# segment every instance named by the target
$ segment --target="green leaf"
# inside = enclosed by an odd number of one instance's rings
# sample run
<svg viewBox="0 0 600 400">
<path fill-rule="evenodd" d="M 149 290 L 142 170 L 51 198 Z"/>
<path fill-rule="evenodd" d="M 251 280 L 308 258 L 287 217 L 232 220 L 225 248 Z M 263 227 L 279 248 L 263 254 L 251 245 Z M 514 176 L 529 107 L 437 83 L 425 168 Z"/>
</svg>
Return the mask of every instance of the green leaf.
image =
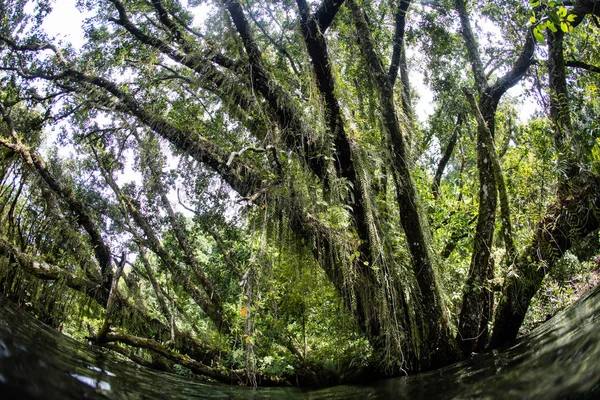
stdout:
<svg viewBox="0 0 600 400">
<path fill-rule="evenodd" d="M 561 22 L 560 25 L 561 31 L 565 32 L 563 33 L 568 33 L 569 31 L 569 25 L 567 23 L 563 22 Z"/>
<path fill-rule="evenodd" d="M 536 40 L 541 44 L 546 44 L 545 39 L 539 28 L 537 26 L 535 29 L 534 27 L 533 33 Z"/>
<path fill-rule="evenodd" d="M 540 5 L 541 1 L 542 0 L 530 0 L 529 3 L 531 7 L 536 7 Z"/>
<path fill-rule="evenodd" d="M 559 8 L 557 12 L 557 15 L 562 18 L 566 17 L 568 12 L 567 13 L 567 9 L 563 6 L 559 7 Z"/>
</svg>

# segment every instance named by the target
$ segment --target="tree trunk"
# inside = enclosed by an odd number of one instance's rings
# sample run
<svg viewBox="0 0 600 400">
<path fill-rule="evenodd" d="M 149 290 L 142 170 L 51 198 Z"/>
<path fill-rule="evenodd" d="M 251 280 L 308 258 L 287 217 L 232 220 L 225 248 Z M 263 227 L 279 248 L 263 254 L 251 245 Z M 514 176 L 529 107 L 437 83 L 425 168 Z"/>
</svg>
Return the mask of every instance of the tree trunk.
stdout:
<svg viewBox="0 0 600 400">
<path fill-rule="evenodd" d="M 488 282 L 494 276 L 494 264 L 491 251 L 495 227 L 495 221 L 497 202 L 497 186 L 492 159 L 494 150 L 494 146 L 492 134 L 497 103 L 486 90 L 481 96 L 480 108 L 483 119 L 478 125 L 477 138 L 477 162 L 479 177 L 479 205 L 477 225 L 470 268 L 466 283 L 463 292 L 463 300 L 460 313 L 458 333 L 459 343 L 464 356 L 470 356 L 474 351 L 487 343 L 487 324 L 491 317 L 489 311 L 493 304 L 493 292 L 490 288 Z"/>
<path fill-rule="evenodd" d="M 426 343 L 423 347 L 421 363 L 425 368 L 443 365 L 457 358 L 455 342 L 451 334 L 449 318 L 445 311 L 445 305 L 433 265 L 431 252 L 426 237 L 426 226 L 420 214 L 417 192 L 411 176 L 409 161 L 410 155 L 406 140 L 410 136 L 400 120 L 401 116 L 397 115 L 392 85 L 380 59 L 376 52 L 366 20 L 362 11 L 353 0 L 348 0 L 348 4 L 353 16 L 362 53 L 366 60 L 375 83 L 383 125 L 390 141 L 390 151 L 393 162 L 397 198 L 401 225 L 405 234 L 412 262 L 411 267 L 418 285 L 421 304 L 421 327 L 422 341 Z"/>
</svg>

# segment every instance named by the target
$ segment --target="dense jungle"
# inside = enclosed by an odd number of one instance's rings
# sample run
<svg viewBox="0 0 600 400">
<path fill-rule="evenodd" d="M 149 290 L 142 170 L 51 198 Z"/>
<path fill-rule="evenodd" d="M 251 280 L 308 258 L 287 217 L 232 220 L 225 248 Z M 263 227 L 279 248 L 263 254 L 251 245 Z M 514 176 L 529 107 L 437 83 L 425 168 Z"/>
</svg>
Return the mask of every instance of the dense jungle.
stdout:
<svg viewBox="0 0 600 400">
<path fill-rule="evenodd" d="M 48 33 L 44 23 L 61 1 L 41 0 L 0 0 L 0 292 L 47 324 L 76 339 L 139 364 L 192 377 L 248 385 L 321 386 L 419 372 L 445 366 L 503 346 L 551 316 L 598 280 L 600 259 L 600 1 L 339 0 L 77 0 L 77 7 L 84 17 L 81 47 Z M 64 18 L 65 31 L 74 22 Z"/>
</svg>

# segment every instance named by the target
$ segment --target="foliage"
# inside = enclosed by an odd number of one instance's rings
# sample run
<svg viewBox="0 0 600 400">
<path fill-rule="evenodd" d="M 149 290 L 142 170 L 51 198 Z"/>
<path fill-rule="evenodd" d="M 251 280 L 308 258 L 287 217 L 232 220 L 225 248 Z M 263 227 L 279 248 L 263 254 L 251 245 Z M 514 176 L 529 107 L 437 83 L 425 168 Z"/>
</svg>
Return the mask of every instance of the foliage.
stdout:
<svg viewBox="0 0 600 400">
<path fill-rule="evenodd" d="M 223 380 L 239 379 L 241 384 L 276 383 L 330 384 L 363 373 L 393 374 L 439 367 L 515 338 L 520 326 L 528 327 L 565 304 L 571 288 L 566 282 L 586 279 L 597 251 L 575 256 L 577 246 L 599 228 L 600 149 L 597 15 L 589 0 L 570 2 L 545 1 L 468 3 L 463 0 L 418 3 L 378 1 L 258 1 L 86 0 L 77 3 L 89 16 L 83 27 L 84 45 L 78 49 L 45 34 L 42 23 L 52 8 L 46 1 L 0 3 L 0 291 L 55 328 L 146 365 Z M 537 100 L 539 111 L 525 120 L 520 110 Z M 422 74 L 424 84 L 411 85 L 411 70 Z M 521 83 L 522 98 L 507 90 Z M 431 105 L 420 100 L 431 94 Z"/>
</svg>

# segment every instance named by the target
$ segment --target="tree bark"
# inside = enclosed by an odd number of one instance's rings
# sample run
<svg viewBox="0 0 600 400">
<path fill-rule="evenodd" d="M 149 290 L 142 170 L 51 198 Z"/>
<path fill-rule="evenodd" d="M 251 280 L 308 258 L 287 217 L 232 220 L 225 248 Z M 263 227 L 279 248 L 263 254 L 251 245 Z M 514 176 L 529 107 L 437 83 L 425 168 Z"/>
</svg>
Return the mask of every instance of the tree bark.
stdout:
<svg viewBox="0 0 600 400">
<path fill-rule="evenodd" d="M 548 30 L 548 66 L 550 101 L 550 117 L 554 125 L 554 141 L 555 147 L 558 153 L 559 170 L 562 174 L 558 181 L 558 197 L 568 196 L 570 180 L 579 173 L 579 169 L 577 163 L 578 152 L 573 141 L 573 129 L 572 125 L 566 77 L 566 69 L 563 48 L 564 33 L 560 29 L 554 33 Z"/>
<path fill-rule="evenodd" d="M 405 37 L 406 20 L 411 0 L 400 0 L 395 16 L 395 33 L 393 43 L 393 49 L 392 56 L 388 73 L 388 78 L 393 88 L 399 72 L 402 85 L 401 89 L 403 109 L 411 123 L 413 119 L 412 110 L 410 89 L 409 76 L 406 58 Z"/>
</svg>

